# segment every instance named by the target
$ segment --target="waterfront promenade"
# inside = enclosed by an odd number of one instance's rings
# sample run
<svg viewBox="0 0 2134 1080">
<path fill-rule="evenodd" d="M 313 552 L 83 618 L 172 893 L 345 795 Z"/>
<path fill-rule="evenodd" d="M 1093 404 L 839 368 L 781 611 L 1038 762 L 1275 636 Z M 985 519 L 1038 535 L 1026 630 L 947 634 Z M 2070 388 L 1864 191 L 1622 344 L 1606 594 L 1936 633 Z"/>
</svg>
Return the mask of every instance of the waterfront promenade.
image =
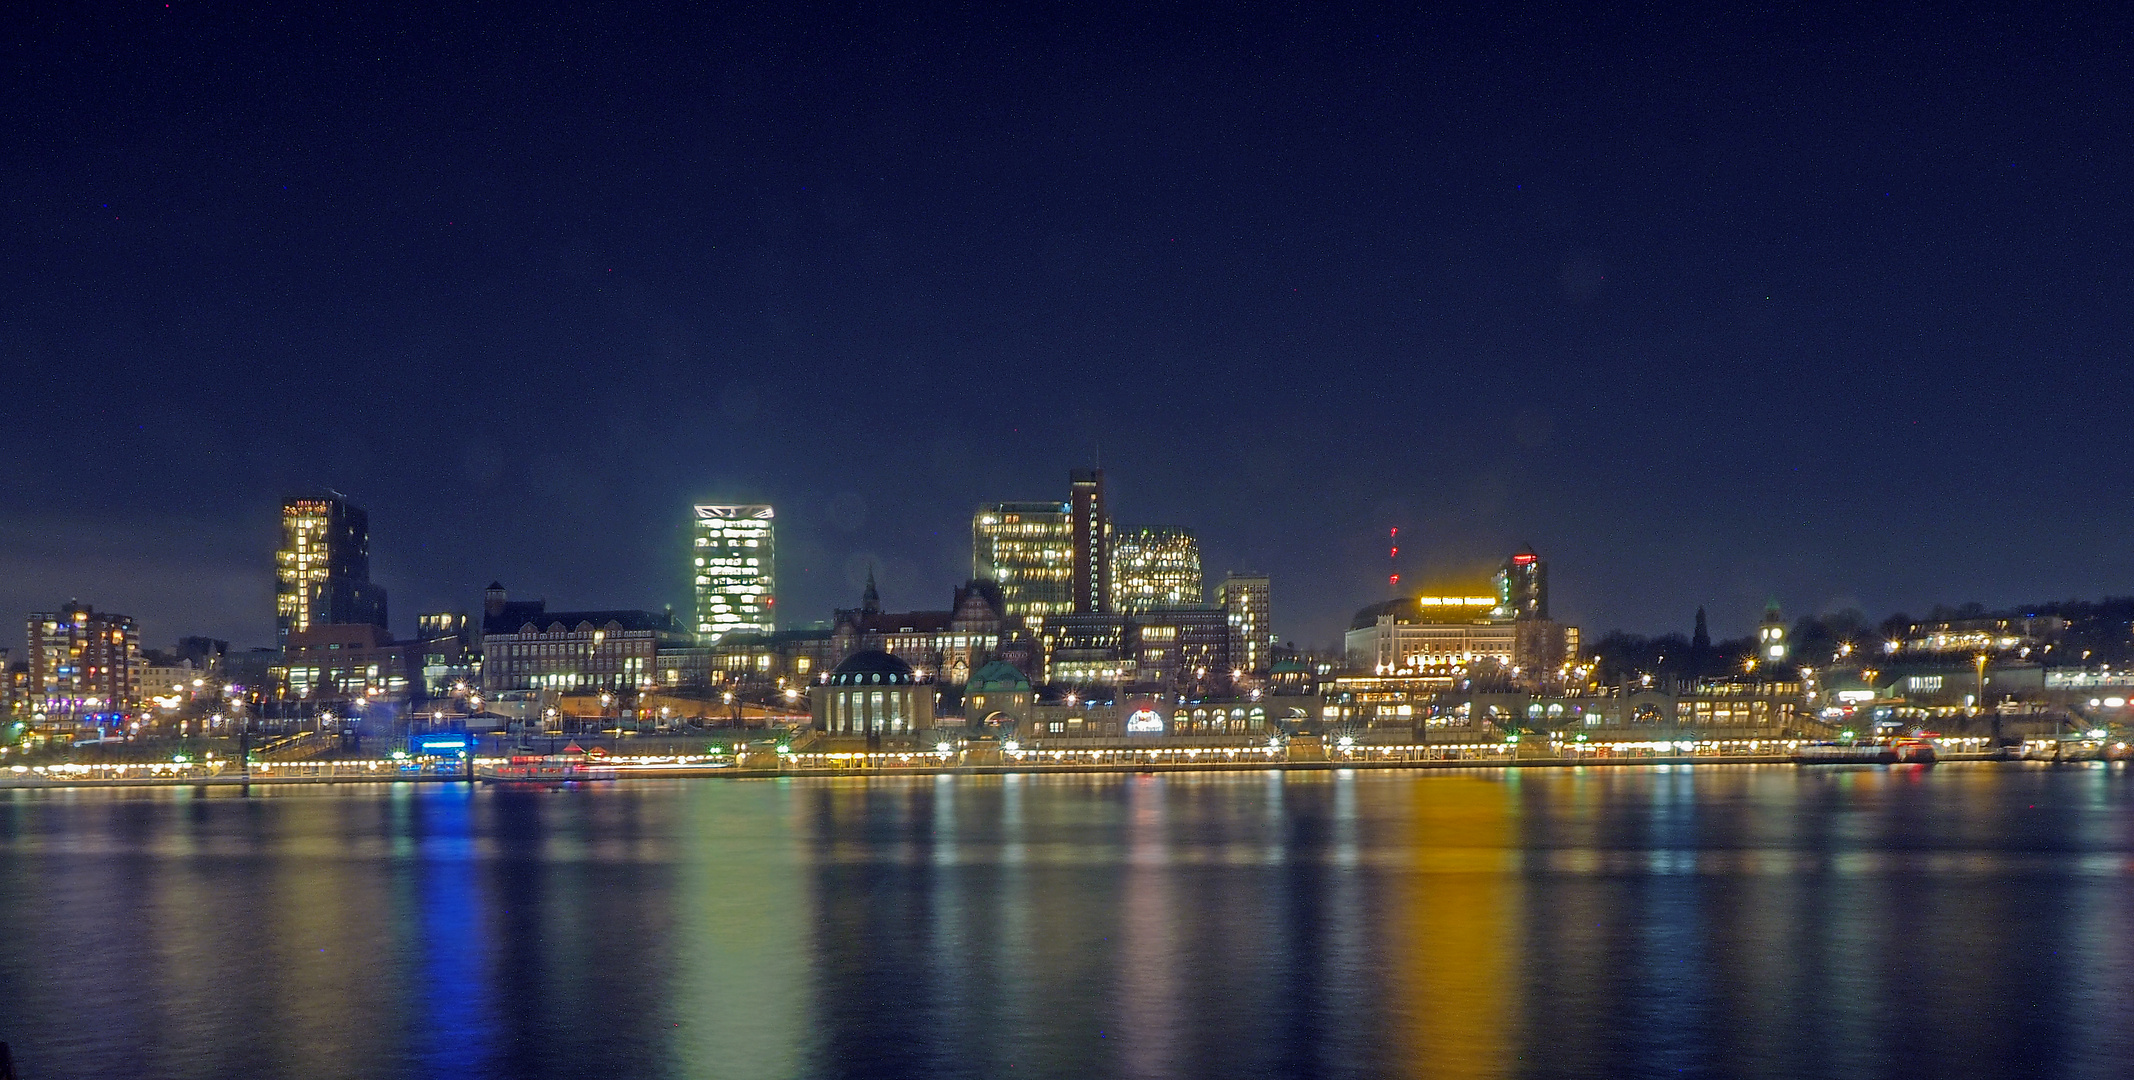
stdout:
<svg viewBox="0 0 2134 1080">
<path fill-rule="evenodd" d="M 1327 749 L 1324 754 L 1294 755 L 1288 746 L 1219 748 L 1123 747 L 1057 749 L 896 751 L 839 753 L 753 752 L 599 757 L 603 782 L 683 778 L 759 779 L 883 775 L 971 775 L 1443 769 L 1570 768 L 1669 765 L 1791 764 L 1792 744 L 1776 741 L 1758 744 L 1694 743 L 1523 746 L 1513 743 L 1421 744 Z M 0 789 L 168 786 L 209 787 L 318 784 L 499 782 L 481 773 L 510 759 L 482 757 L 471 771 L 462 761 L 382 759 L 253 763 L 248 770 L 227 763 L 143 762 L 14 766 L 0 772 Z M 1941 761 L 1976 761 L 2018 756 L 1989 752 L 1971 738 L 1940 748 Z"/>
</svg>

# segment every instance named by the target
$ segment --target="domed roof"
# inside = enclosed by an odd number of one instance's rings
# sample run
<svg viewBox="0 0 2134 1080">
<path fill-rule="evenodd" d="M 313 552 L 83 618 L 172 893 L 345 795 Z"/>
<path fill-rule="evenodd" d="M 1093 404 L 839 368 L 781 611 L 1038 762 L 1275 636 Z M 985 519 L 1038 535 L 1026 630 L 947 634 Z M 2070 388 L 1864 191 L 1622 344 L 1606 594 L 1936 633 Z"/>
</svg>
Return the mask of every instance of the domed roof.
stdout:
<svg viewBox="0 0 2134 1080">
<path fill-rule="evenodd" d="M 966 692 L 1016 692 L 1030 690 L 1030 681 L 1014 666 L 1000 660 L 994 660 L 982 666 L 970 676 L 966 688 Z"/>
<path fill-rule="evenodd" d="M 1397 623 L 1415 622 L 1419 612 L 1419 607 L 1413 598 L 1402 597 L 1379 602 L 1360 609 L 1353 618 L 1350 629 L 1366 629 L 1374 626 L 1379 618 L 1388 614 L 1393 615 Z"/>
<path fill-rule="evenodd" d="M 896 684 L 907 685 L 915 681 L 912 668 L 908 663 L 886 652 L 878 650 L 864 650 L 854 653 L 837 666 L 829 677 L 829 684 L 835 686 Z"/>
</svg>

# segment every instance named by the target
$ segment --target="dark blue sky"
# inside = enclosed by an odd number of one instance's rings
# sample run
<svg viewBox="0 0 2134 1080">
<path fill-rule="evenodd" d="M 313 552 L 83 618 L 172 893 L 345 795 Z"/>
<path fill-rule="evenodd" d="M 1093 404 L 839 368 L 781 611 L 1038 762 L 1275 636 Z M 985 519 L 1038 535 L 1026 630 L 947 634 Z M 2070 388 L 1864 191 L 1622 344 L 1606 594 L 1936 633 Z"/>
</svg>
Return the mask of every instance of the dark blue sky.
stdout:
<svg viewBox="0 0 2134 1080">
<path fill-rule="evenodd" d="M 1099 9 L 435 5 L 401 16 L 157 2 L 9 8 L 0 40 L 0 366 L 0 612 L 81 600 L 140 616 L 152 645 L 188 632 L 268 642 L 277 501 L 324 484 L 370 508 L 376 569 L 404 633 L 419 609 L 472 606 L 491 577 L 562 606 L 687 606 L 681 543 L 693 499 L 771 500 L 781 510 L 781 610 L 798 620 L 850 603 L 871 561 L 890 605 L 940 607 L 968 570 L 968 514 L 979 501 L 1057 497 L 1100 441 L 1121 522 L 1196 527 L 1209 568 L 1272 572 L 1281 634 L 1323 642 L 1384 590 L 1383 530 L 1403 527 L 1406 582 L 1430 585 L 1530 542 L 1551 560 L 1557 614 L 1593 629 L 1682 630 L 1703 603 L 1718 634 L 1744 631 L 1771 595 L 1798 612 L 1857 604 L 1870 611 L 2130 592 L 2128 313 L 2134 310 L 2130 23 L 2124 10 L 1950 5 L 1841 14 L 1776 6 L 1429 15 L 1210 6 L 1139 17 Z"/>
</svg>

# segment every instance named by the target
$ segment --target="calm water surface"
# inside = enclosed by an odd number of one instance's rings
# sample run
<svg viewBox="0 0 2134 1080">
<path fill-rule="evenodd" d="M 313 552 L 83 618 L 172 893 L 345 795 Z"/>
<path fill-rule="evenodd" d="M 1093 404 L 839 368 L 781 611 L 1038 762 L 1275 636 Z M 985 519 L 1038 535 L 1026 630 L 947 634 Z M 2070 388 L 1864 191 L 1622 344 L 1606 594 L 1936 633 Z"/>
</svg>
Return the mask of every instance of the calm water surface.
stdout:
<svg viewBox="0 0 2134 1080">
<path fill-rule="evenodd" d="M 1950 764 L 1930 770 L 1733 767 L 1476 772 L 655 782 L 556 792 L 404 786 L 0 793 L 0 1029 L 23 1077 L 498 1077 L 1535 1076 L 2127 1077 L 2134 1071 L 2134 777 L 2119 769 Z"/>
</svg>

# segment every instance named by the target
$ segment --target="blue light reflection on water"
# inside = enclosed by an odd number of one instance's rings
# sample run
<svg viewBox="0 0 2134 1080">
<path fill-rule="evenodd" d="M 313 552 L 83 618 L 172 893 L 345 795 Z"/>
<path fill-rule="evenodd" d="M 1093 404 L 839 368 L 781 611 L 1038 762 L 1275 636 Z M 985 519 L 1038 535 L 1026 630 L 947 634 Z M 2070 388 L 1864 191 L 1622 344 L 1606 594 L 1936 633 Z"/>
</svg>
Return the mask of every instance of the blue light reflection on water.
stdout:
<svg viewBox="0 0 2134 1080">
<path fill-rule="evenodd" d="M 1231 1076 L 2120 1076 L 2134 1044 L 2134 803 L 2125 771 L 1962 765 L 1927 770 L 1629 769 L 1433 774 L 1331 773 L 659 783 L 553 793 L 400 785 L 235 794 L 153 790 L 0 793 L 0 1029 L 28 1076 Z"/>
</svg>

